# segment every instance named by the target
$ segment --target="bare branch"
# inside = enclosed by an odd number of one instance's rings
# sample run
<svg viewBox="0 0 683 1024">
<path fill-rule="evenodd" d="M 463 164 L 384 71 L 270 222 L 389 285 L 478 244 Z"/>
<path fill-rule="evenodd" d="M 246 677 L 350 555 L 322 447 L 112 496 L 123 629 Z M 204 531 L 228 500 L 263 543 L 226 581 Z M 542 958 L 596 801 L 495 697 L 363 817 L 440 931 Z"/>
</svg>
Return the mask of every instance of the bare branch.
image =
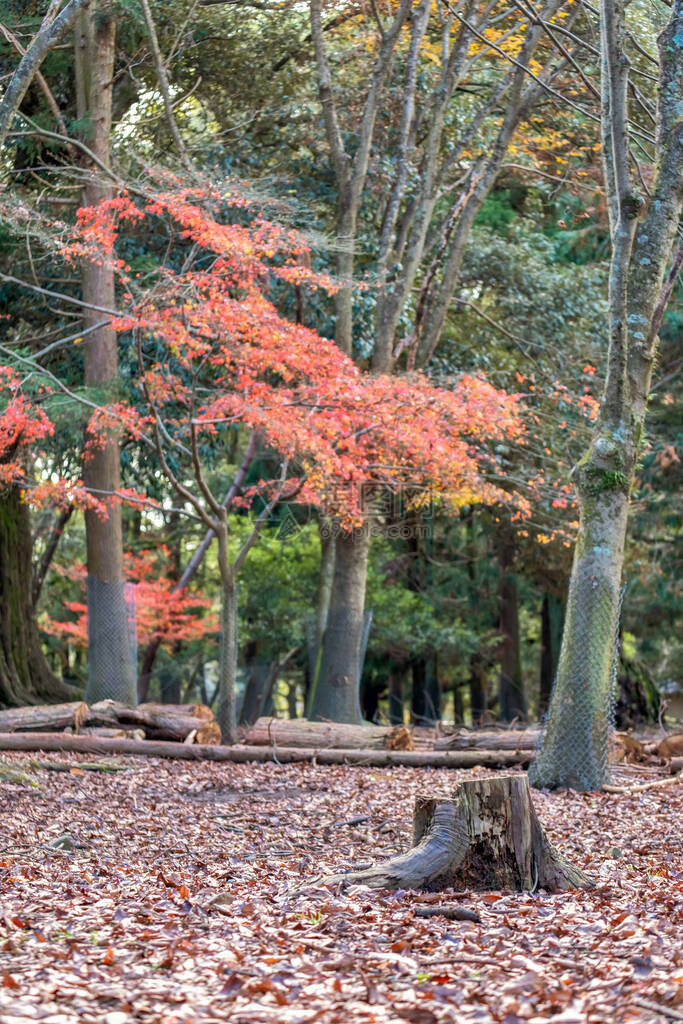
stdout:
<svg viewBox="0 0 683 1024">
<path fill-rule="evenodd" d="M 140 0 L 140 3 L 149 37 L 153 57 L 167 121 L 180 159 L 186 170 L 190 171 L 194 170 L 192 162 L 188 154 L 174 115 L 170 92 L 169 82 L 165 64 L 160 51 L 156 29 L 148 0 Z"/>
<path fill-rule="evenodd" d="M 12 122 L 29 87 L 45 58 L 73 26 L 80 12 L 89 4 L 90 0 L 70 0 L 61 12 L 53 17 L 57 4 L 51 3 L 45 20 L 22 58 L 5 91 L 0 106 L 0 149 L 4 144 Z"/>
</svg>

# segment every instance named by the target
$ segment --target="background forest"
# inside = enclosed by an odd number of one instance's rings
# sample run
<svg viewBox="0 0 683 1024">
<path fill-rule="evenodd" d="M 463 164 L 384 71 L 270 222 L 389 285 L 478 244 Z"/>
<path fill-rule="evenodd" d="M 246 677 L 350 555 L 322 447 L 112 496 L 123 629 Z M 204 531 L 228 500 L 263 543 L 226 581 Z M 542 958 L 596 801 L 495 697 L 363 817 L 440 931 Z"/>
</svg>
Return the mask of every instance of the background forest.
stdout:
<svg viewBox="0 0 683 1024">
<path fill-rule="evenodd" d="M 590 3 L 465 3 L 282 3 L 101 0 L 83 6 L 74 30 L 48 53 L 9 130 L 3 156 L 0 298 L 3 316 L 2 359 L 22 373 L 23 385 L 56 424 L 49 447 L 31 449 L 25 471 L 34 482 L 81 478 L 84 435 L 92 410 L 112 384 L 84 365 L 85 333 L 99 329 L 70 299 L 107 306 L 54 242 L 72 231 L 78 208 L 129 189 L 134 199 L 170 169 L 178 182 L 208 182 L 243 198 L 220 216 L 246 229 L 256 215 L 300 234 L 307 249 L 300 258 L 316 284 L 330 274 L 334 289 L 275 278 L 269 296 L 282 319 L 333 340 L 363 370 L 397 375 L 419 369 L 435 386 L 482 374 L 496 389 L 520 396 L 524 437 L 489 439 L 482 475 L 496 481 L 496 499 L 444 502 L 419 473 L 377 494 L 373 508 L 360 651 L 362 716 L 394 722 L 535 718 L 547 708 L 557 662 L 578 516 L 570 473 L 584 454 L 604 381 L 610 236 L 600 152 L 598 26 Z M 237 711 L 243 722 L 273 710 L 293 717 L 313 706 L 336 655 L 322 645 L 326 619 L 335 606 L 335 513 L 280 489 L 277 502 L 259 484 L 279 477 L 281 455 L 260 433 L 240 483 L 244 498 L 227 512 L 226 533 L 236 553 L 261 530 L 236 578 Z M 621 617 L 617 721 L 623 726 L 657 717 L 663 698 L 679 717 L 683 656 L 680 592 L 683 413 L 680 282 L 662 322 L 646 427 L 633 490 Z M 120 504 L 125 580 L 134 584 L 139 696 L 173 703 L 218 701 L 222 579 L 219 546 L 211 544 L 185 591 L 174 590 L 206 534 L 206 524 L 160 468 L 159 454 L 125 433 L 120 439 L 120 487 L 147 497 Z M 86 519 L 91 513 L 64 497 L 31 509 L 30 526 L 11 489 L 0 500 L 2 594 L 36 622 L 46 669 L 5 637 L 0 682 L 0 705 L 67 695 L 88 683 Z M 657 85 L 651 54 L 668 12 L 664 4 L 633 0 L 626 15 L 633 67 L 631 108 L 634 165 L 646 190 L 654 175 L 649 143 Z M 176 228 L 146 223 L 119 228 L 117 251 L 135 288 L 152 288 L 162 263 L 181 273 L 192 247 Z M 243 423 L 201 441 L 202 478 L 219 503 L 239 471 L 250 429 Z M 8 78 L 42 22 L 33 3 L 1 3 L 0 75 Z M 133 405 L 141 400 L 136 349 L 122 333 L 118 343 L 117 399 Z M 416 416 L 404 423 L 408 434 L 426 429 Z M 185 481 L 170 448 L 170 472 Z M 346 554 L 336 543 L 336 573 Z"/>
</svg>

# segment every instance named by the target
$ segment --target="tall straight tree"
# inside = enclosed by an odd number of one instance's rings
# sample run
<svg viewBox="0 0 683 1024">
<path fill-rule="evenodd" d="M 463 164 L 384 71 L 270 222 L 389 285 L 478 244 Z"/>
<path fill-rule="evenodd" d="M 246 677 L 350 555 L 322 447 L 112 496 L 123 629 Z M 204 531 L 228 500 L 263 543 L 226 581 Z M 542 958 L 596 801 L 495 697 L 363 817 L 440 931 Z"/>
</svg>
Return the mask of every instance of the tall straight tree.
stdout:
<svg viewBox="0 0 683 1024">
<path fill-rule="evenodd" d="M 32 534 L 28 507 L 22 499 L 20 486 L 14 485 L 5 488 L 0 496 L 0 650 L 0 705 L 26 704 L 70 699 L 73 694 L 69 687 L 56 677 L 50 669 L 41 648 L 31 593 Z M 0 148 L 2 148 L 23 100 L 33 81 L 40 76 L 39 69 L 47 56 L 72 28 L 77 17 L 89 0 L 71 0 L 59 11 L 60 5 L 52 0 L 34 37 L 5 87 L 0 105 Z"/>
<path fill-rule="evenodd" d="M 87 588 L 89 635 L 87 700 L 114 698 L 133 705 L 136 701 L 136 670 L 132 658 L 128 616 L 124 593 L 121 505 L 110 499 L 106 519 L 92 511 L 86 512 Z M 111 0 L 100 0 L 90 5 L 75 23 L 75 64 L 78 120 L 87 126 L 87 146 L 101 167 L 109 168 L 116 28 Z M 117 334 L 108 323 L 90 331 L 84 344 L 85 385 L 98 391 L 102 400 L 114 400 L 118 379 Z M 84 482 L 89 491 L 104 501 L 120 489 L 120 450 L 116 433 L 111 431 L 104 441 L 87 437 L 84 464 Z M 81 281 L 83 301 L 91 307 L 85 309 L 83 318 L 85 330 L 102 321 L 101 309 L 115 309 L 115 281 L 113 267 L 102 261 L 83 264 Z M 92 206 L 113 196 L 111 182 L 92 161 L 86 160 L 83 206 Z"/>
<path fill-rule="evenodd" d="M 609 285 L 609 342 L 604 390 L 592 442 L 574 472 L 580 515 L 558 670 L 543 744 L 531 773 L 535 786 L 598 789 L 607 781 L 607 748 L 629 499 L 642 439 L 659 328 L 683 260 L 683 246 L 674 247 L 683 201 L 683 0 L 673 0 L 667 24 L 658 38 L 659 63 L 653 185 L 645 197 L 639 194 L 633 174 L 629 138 L 628 103 L 630 66 L 626 50 L 625 0 L 602 0 L 600 10 L 602 79 L 602 144 L 612 246 Z"/>
<path fill-rule="evenodd" d="M 337 273 L 343 283 L 336 297 L 335 339 L 344 352 L 352 352 L 354 328 L 353 292 L 350 283 L 356 266 L 355 251 L 363 203 L 371 196 L 370 163 L 377 146 L 377 119 L 388 100 L 388 83 L 396 84 L 402 100 L 395 141 L 393 177 L 379 202 L 379 230 L 373 270 L 377 279 L 372 368 L 376 373 L 392 373 L 403 359 L 408 368 L 427 367 L 438 345 L 459 280 L 462 259 L 474 220 L 494 185 L 517 127 L 567 62 L 566 51 L 546 50 L 533 76 L 528 69 L 544 38 L 544 27 L 562 6 L 562 0 L 539 5 L 534 18 L 492 3 L 479 8 L 473 0 L 460 3 L 400 0 L 387 21 L 373 4 L 376 54 L 367 75 L 365 100 L 357 122 L 346 125 L 337 95 L 343 84 L 334 80 L 322 17 L 322 0 L 310 0 L 310 16 L 320 103 L 336 188 Z M 358 688 L 368 554 L 372 530 L 366 528 L 337 536 L 333 587 L 318 681 L 310 714 L 342 721 L 360 721 Z M 500 56 L 504 68 L 469 114 L 456 139 L 449 131 L 456 93 L 484 56 Z M 433 68 L 433 51 L 425 62 L 423 49 L 437 39 L 439 73 L 425 90 L 425 63 Z M 503 47 L 514 36 L 520 43 L 513 58 Z M 497 43 L 488 43 L 485 33 L 494 18 Z"/>
</svg>

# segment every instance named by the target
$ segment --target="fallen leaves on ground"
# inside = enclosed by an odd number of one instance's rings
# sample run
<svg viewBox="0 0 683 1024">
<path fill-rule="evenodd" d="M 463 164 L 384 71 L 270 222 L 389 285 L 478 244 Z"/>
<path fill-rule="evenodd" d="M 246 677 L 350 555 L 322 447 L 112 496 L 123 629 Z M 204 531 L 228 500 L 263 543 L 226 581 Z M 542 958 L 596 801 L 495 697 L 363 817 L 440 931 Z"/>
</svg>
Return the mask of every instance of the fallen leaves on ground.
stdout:
<svg viewBox="0 0 683 1024">
<path fill-rule="evenodd" d="M 436 1024 L 440 1022 L 596 1024 L 666 1020 L 659 1012 L 638 1006 L 638 998 L 683 1013 L 682 889 L 683 785 L 630 794 L 534 793 L 534 803 L 552 841 L 599 882 L 593 892 L 428 894 L 377 892 L 356 886 L 343 893 L 318 883 L 296 898 L 287 892 L 322 875 L 362 866 L 410 846 L 412 798 L 418 793 L 449 795 L 457 781 L 483 772 L 295 765 L 186 763 L 126 758 L 130 771 L 102 774 L 78 768 L 87 758 L 71 755 L 71 773 L 49 772 L 18 753 L 5 762 L 34 781 L 0 781 L 0 1024 L 71 1024 L 75 1022 L 193 1024 L 228 1020 L 234 1024 Z M 415 916 L 416 906 L 456 902 L 479 913 L 482 923 Z"/>
</svg>

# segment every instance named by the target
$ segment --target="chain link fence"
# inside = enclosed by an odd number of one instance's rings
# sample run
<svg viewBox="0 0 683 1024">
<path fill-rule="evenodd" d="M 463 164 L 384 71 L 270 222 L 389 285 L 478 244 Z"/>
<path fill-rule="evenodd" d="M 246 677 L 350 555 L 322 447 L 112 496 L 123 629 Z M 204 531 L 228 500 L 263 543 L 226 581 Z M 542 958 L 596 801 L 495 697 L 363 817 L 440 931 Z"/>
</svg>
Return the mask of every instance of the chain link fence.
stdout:
<svg viewBox="0 0 683 1024">
<path fill-rule="evenodd" d="M 89 574 L 87 581 L 88 627 L 88 681 L 85 698 L 90 704 L 106 697 L 127 703 L 134 702 L 137 691 L 137 663 L 138 659 L 137 634 L 136 585 L 122 581 L 104 582 Z"/>
<path fill-rule="evenodd" d="M 593 575 L 590 566 L 583 577 L 572 581 L 573 593 L 567 613 L 562 647 L 548 711 L 543 720 L 535 760 L 529 768 L 529 782 L 537 788 L 571 788 L 583 791 L 599 791 L 609 780 L 609 741 L 614 728 L 619 642 L 619 626 L 624 589 L 620 593 L 615 607 L 613 584 L 607 579 Z"/>
</svg>

